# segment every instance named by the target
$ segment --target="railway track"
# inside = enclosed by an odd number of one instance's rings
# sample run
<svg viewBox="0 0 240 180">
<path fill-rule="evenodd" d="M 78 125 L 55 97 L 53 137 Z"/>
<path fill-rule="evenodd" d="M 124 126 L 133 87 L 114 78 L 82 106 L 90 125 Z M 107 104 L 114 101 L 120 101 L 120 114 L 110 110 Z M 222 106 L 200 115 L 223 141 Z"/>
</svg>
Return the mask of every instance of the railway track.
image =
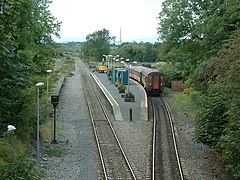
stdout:
<svg viewBox="0 0 240 180">
<path fill-rule="evenodd" d="M 180 159 L 177 146 L 176 140 L 173 123 L 171 114 L 170 109 L 164 98 L 155 97 L 151 97 L 150 100 L 151 107 L 153 114 L 153 141 L 152 148 L 152 179 L 163 180 L 174 180 L 178 179 L 180 180 L 184 180 Z"/>
<path fill-rule="evenodd" d="M 103 179 L 136 179 L 136 177 L 124 151 L 110 121 L 105 108 L 102 104 L 98 94 L 95 88 L 95 84 L 87 71 L 82 68 L 81 71 L 81 75 L 83 79 L 84 84 L 83 85 L 86 99 L 88 107 L 96 142 L 101 163 L 102 169 L 101 175 Z M 78 66 L 84 66 L 84 64 L 79 63 Z"/>
</svg>

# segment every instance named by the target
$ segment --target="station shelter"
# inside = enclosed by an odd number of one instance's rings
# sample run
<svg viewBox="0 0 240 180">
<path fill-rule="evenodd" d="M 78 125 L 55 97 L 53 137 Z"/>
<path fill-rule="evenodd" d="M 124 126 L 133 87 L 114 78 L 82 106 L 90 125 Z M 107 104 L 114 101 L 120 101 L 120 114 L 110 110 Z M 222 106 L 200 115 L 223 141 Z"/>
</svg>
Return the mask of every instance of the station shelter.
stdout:
<svg viewBox="0 0 240 180">
<path fill-rule="evenodd" d="M 126 68 L 114 68 L 113 71 L 113 75 L 112 82 L 115 83 L 117 81 L 121 83 L 123 85 L 128 85 L 129 77 L 129 70 Z"/>
</svg>

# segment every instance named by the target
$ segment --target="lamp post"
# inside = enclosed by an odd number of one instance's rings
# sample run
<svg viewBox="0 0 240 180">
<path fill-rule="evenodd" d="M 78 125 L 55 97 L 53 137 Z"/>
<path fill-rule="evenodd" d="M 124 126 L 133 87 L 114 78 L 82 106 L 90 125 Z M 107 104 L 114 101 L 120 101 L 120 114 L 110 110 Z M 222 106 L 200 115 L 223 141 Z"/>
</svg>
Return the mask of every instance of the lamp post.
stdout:
<svg viewBox="0 0 240 180">
<path fill-rule="evenodd" d="M 115 71 L 115 62 L 116 58 L 114 58 L 116 57 L 112 58 L 113 62 L 113 66 L 112 70 L 113 74 L 113 82 L 114 84 L 116 80 L 115 76 L 116 78 Z"/>
<path fill-rule="evenodd" d="M 52 72 L 52 70 L 48 70 L 46 71 L 47 73 L 47 103 L 48 105 L 49 95 L 49 87 L 48 78 L 48 74 Z"/>
<path fill-rule="evenodd" d="M 114 56 L 113 61 L 113 68 L 115 68 L 115 66 L 116 58 Z"/>
<path fill-rule="evenodd" d="M 109 65 L 108 56 L 107 55 L 103 55 L 104 58 L 105 56 L 107 67 L 107 69 L 109 69 Z"/>
<path fill-rule="evenodd" d="M 118 73 L 117 74 L 117 82 L 119 82 Z M 119 60 L 120 59 L 116 59 L 115 62 L 118 62 Z M 118 67 L 118 66 L 117 65 L 117 67 Z"/>
<path fill-rule="evenodd" d="M 128 67 L 127 65 L 128 73 L 128 94 L 129 92 L 130 86 L 129 88 L 130 84 L 129 73 L 130 67 L 129 69 L 130 64 L 129 63 L 129 59 L 126 59 L 126 62 L 128 62 Z"/>
<path fill-rule="evenodd" d="M 112 54 L 108 55 L 109 59 L 111 62 L 111 69 L 113 67 L 112 60 L 112 55 L 110 55 Z"/>
<path fill-rule="evenodd" d="M 121 59 L 120 63 L 122 64 L 121 67 L 121 84 L 123 84 L 123 69 L 124 65 L 123 67 L 124 63 L 124 60 L 123 62 L 124 58 L 122 58 L 124 57 L 120 58 Z"/>
<path fill-rule="evenodd" d="M 37 88 L 37 160 L 39 160 L 40 152 L 40 105 L 39 92 L 39 88 L 45 84 L 42 82 L 40 82 L 36 84 Z"/>
<path fill-rule="evenodd" d="M 118 62 L 120 58 L 119 59 L 119 55 L 116 55 L 116 57 L 115 61 Z"/>
</svg>

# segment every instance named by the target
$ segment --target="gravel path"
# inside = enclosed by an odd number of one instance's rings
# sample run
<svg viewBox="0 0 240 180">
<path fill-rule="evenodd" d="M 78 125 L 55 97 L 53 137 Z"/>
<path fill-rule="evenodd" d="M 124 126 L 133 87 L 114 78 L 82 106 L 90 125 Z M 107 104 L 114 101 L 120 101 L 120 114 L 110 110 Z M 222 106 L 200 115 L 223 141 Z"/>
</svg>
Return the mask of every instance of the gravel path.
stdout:
<svg viewBox="0 0 240 180">
<path fill-rule="evenodd" d="M 86 107 L 84 97 L 81 81 L 80 77 L 78 72 L 76 71 L 74 76 L 70 77 L 66 77 L 65 83 L 60 97 L 60 102 L 58 110 L 57 125 L 59 130 L 56 139 L 60 142 L 57 144 L 53 144 L 45 143 L 46 152 L 50 150 L 53 151 L 53 155 L 54 156 L 50 157 L 45 154 L 46 161 L 42 161 L 43 170 L 47 173 L 43 179 L 48 180 L 68 180 L 83 179 L 90 180 L 99 179 L 98 169 L 97 165 L 98 159 L 98 153 L 97 155 L 94 139 L 92 132 L 91 123 L 88 116 Z M 59 152 L 60 150 L 60 157 L 54 157 Z"/>
</svg>

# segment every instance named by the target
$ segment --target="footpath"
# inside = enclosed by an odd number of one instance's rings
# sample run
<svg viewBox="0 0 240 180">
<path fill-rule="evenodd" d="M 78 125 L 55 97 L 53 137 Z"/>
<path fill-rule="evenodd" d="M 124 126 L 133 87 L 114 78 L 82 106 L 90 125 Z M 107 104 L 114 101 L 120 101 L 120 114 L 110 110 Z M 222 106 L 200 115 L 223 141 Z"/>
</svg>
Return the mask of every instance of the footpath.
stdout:
<svg viewBox="0 0 240 180">
<path fill-rule="evenodd" d="M 87 179 L 95 180 L 99 179 L 98 162 L 99 162 L 98 153 L 96 150 L 96 146 L 92 132 L 91 121 L 89 120 L 87 107 L 85 103 L 84 97 L 84 93 L 81 80 L 79 73 L 79 67 L 76 63 L 76 70 L 73 76 L 65 78 L 64 84 L 61 91 L 59 105 L 57 111 L 57 133 L 56 138 L 59 143 L 58 144 L 44 143 L 45 151 L 42 151 L 41 157 L 46 159 L 41 161 L 42 170 L 46 172 L 46 176 L 41 179 L 45 180 L 70 180 Z M 42 153 L 46 152 L 46 154 Z"/>
</svg>

